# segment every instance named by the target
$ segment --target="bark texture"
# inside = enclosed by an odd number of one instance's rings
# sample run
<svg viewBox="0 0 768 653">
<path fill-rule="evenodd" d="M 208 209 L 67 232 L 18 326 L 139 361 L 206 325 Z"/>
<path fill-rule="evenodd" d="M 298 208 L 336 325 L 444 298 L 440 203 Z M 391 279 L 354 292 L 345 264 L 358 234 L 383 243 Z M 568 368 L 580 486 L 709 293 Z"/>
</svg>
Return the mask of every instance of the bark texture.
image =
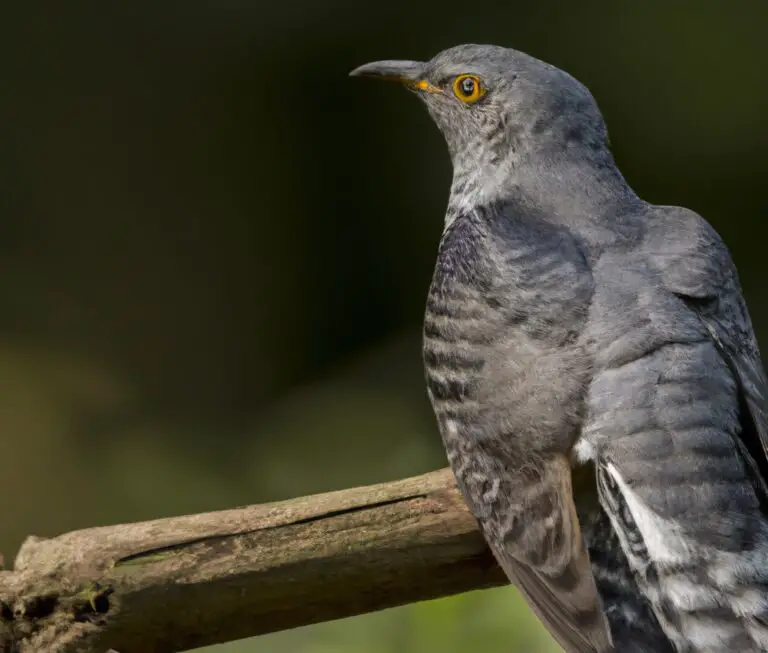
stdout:
<svg viewBox="0 0 768 653">
<path fill-rule="evenodd" d="M 0 653 L 104 653 L 111 649 L 120 653 L 168 653 L 354 615 L 408 603 L 506 583 L 455 486 L 450 470 L 441 470 L 405 480 L 230 510 L 74 531 L 48 540 L 29 536 L 20 549 L 12 571 L 0 571 Z"/>
</svg>

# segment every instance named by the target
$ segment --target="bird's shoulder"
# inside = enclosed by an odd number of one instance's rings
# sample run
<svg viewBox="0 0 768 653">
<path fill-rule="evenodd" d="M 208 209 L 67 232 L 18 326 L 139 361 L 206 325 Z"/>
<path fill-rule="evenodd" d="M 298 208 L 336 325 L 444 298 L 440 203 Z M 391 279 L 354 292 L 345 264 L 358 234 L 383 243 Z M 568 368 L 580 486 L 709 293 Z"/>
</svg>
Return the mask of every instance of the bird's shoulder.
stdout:
<svg viewBox="0 0 768 653">
<path fill-rule="evenodd" d="M 732 293 L 740 294 L 737 272 L 729 251 L 720 235 L 708 221 L 692 210 L 674 206 L 653 206 L 644 217 L 645 232 L 640 249 L 660 275 L 665 287 L 676 294 L 698 300 L 714 299 Z"/>
<path fill-rule="evenodd" d="M 633 311 L 638 325 L 648 321 L 658 324 L 658 338 L 679 339 L 683 333 L 686 338 L 698 339 L 703 330 L 721 349 L 721 353 L 731 364 L 738 360 L 760 367 L 759 354 L 748 310 L 744 300 L 737 270 L 727 246 L 712 225 L 694 211 L 682 207 L 646 205 L 644 210 L 636 214 L 637 236 L 618 247 L 607 248 L 595 266 L 602 301 L 595 305 L 604 309 L 593 311 L 603 326 L 610 324 L 627 326 L 627 313 Z"/>
<path fill-rule="evenodd" d="M 757 342 L 736 266 L 726 245 L 715 229 L 703 218 L 693 211 L 677 207 L 655 207 L 648 221 L 648 232 L 643 245 L 645 255 L 658 273 L 665 290 L 682 299 L 686 306 L 701 320 L 721 354 L 731 367 L 752 410 L 764 413 L 758 407 L 766 393 L 766 382 Z"/>
</svg>

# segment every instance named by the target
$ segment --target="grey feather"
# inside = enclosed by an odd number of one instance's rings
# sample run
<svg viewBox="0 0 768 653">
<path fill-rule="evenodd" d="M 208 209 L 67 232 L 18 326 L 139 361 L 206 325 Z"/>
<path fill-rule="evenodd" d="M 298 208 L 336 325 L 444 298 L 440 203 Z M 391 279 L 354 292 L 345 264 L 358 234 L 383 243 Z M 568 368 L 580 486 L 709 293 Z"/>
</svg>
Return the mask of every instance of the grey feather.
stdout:
<svg viewBox="0 0 768 653">
<path fill-rule="evenodd" d="M 768 651 L 768 419 L 766 378 L 734 265 L 725 246 L 710 225 L 690 210 L 650 205 L 633 193 L 614 163 L 603 118 L 589 91 L 567 73 L 517 51 L 491 46 L 464 45 L 447 50 L 428 62 L 380 61 L 357 69 L 353 74 L 402 79 L 422 99 L 446 139 L 454 170 L 445 224 L 427 304 L 424 328 L 424 359 L 428 391 L 450 463 L 462 491 L 500 565 L 567 653 L 626 652 L 726 653 Z M 469 85 L 456 85 L 469 74 Z"/>
</svg>

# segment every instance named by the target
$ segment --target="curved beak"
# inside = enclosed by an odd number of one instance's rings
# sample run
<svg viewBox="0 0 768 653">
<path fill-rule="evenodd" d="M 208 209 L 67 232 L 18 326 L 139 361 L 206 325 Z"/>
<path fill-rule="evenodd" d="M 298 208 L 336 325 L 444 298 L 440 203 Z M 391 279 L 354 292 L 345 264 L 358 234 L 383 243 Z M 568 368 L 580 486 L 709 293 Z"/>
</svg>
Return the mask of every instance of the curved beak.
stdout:
<svg viewBox="0 0 768 653">
<path fill-rule="evenodd" d="M 365 64 L 351 71 L 349 75 L 355 77 L 371 77 L 394 81 L 399 81 L 408 84 L 413 84 L 421 80 L 424 67 L 423 62 L 398 60 L 385 60 Z"/>
<path fill-rule="evenodd" d="M 349 74 L 354 77 L 369 77 L 392 81 L 397 81 L 402 83 L 413 90 L 431 93 L 443 93 L 442 89 L 435 86 L 423 77 L 425 66 L 424 62 L 401 60 L 385 60 L 365 64 L 353 70 Z"/>
</svg>

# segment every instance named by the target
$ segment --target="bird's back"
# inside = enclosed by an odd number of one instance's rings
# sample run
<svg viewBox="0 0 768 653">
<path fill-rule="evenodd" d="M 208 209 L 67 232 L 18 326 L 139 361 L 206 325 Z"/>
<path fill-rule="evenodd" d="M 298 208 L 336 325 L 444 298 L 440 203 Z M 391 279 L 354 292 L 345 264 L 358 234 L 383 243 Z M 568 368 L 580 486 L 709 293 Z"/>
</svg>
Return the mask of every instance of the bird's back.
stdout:
<svg viewBox="0 0 768 653">
<path fill-rule="evenodd" d="M 768 524 L 766 520 L 764 483 L 757 461 L 764 456 L 747 396 L 759 402 L 764 389 L 746 388 L 738 367 L 747 367 L 758 377 L 762 376 L 756 345 L 730 257 L 714 231 L 699 216 L 681 209 L 650 207 L 643 217 L 645 233 L 630 251 L 606 251 L 593 266 L 596 290 L 590 310 L 588 335 L 595 344 L 595 371 L 588 391 L 587 415 L 581 435 L 595 452 L 600 498 L 643 594 L 647 597 L 668 638 L 684 653 L 760 652 L 768 650 Z"/>
</svg>

